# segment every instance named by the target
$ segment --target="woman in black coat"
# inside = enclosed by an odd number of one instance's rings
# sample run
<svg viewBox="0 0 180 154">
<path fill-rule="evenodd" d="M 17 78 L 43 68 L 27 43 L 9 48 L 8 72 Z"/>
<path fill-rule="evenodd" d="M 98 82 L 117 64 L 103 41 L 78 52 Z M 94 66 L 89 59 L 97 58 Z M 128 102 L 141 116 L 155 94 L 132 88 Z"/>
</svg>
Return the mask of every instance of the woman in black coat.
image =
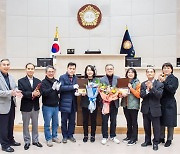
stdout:
<svg viewBox="0 0 180 154">
<path fill-rule="evenodd" d="M 89 99 L 87 95 L 88 94 L 83 94 L 85 95 L 82 95 L 81 99 L 81 103 L 83 118 L 83 125 L 84 135 L 83 142 L 87 142 L 88 140 L 88 125 L 89 117 L 90 115 L 91 127 L 91 136 L 90 141 L 93 142 L 95 141 L 96 124 L 97 114 L 97 106 L 96 104 L 96 109 L 91 113 L 89 109 L 88 108 L 88 107 L 90 103 Z M 88 82 L 95 82 L 96 78 L 95 77 L 96 73 L 95 72 L 95 68 L 91 65 L 87 65 L 85 69 L 85 78 L 89 79 L 88 80 Z"/>
<path fill-rule="evenodd" d="M 161 99 L 161 107 L 162 111 L 161 124 L 161 128 L 160 143 L 163 142 L 161 143 L 165 143 L 165 145 L 163 146 L 168 147 L 171 145 L 173 139 L 174 129 L 177 125 L 177 107 L 176 100 L 174 96 L 178 87 L 178 79 L 173 74 L 173 67 L 171 63 L 164 63 L 162 67 L 162 73 L 164 73 L 159 76 L 159 80 L 164 84 L 164 88 L 163 95 Z M 167 133 L 168 131 L 167 138 L 166 144 L 165 142 L 165 127 L 167 127 Z"/>
</svg>

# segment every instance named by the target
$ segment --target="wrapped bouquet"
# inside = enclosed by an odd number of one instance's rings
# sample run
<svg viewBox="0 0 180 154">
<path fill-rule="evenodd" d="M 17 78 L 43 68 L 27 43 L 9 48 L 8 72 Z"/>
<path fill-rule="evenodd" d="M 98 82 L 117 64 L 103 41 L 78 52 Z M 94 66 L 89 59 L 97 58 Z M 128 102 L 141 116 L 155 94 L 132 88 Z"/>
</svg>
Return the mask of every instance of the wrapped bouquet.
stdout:
<svg viewBox="0 0 180 154">
<path fill-rule="evenodd" d="M 87 95 L 88 97 L 90 102 L 88 108 L 89 109 L 91 113 L 96 109 L 96 98 L 98 94 L 98 84 L 91 82 L 90 82 L 86 85 Z"/>
</svg>

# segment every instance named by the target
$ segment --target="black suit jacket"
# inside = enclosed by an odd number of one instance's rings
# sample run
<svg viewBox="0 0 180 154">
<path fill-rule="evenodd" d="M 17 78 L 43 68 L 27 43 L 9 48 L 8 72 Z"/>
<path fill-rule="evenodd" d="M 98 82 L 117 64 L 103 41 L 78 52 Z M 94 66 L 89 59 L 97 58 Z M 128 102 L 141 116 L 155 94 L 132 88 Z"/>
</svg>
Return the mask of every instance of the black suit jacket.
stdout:
<svg viewBox="0 0 180 154">
<path fill-rule="evenodd" d="M 32 93 L 35 89 L 39 83 L 40 83 L 42 82 L 38 79 L 34 77 L 33 78 L 33 88 L 32 88 L 28 78 L 26 77 L 28 76 L 24 77 L 18 80 L 18 89 L 22 91 L 23 97 L 22 96 L 21 102 L 20 111 L 27 112 L 31 112 L 34 106 L 34 110 L 36 111 L 40 109 L 39 106 L 39 97 L 36 97 L 36 98 L 32 100 Z"/>
<path fill-rule="evenodd" d="M 161 107 L 160 100 L 162 96 L 163 92 L 163 89 L 164 85 L 160 82 L 156 80 L 155 80 L 153 84 L 153 87 L 147 95 L 146 90 L 147 89 L 145 83 L 148 81 L 143 82 L 141 85 L 141 90 L 140 95 L 143 100 L 142 102 L 141 111 L 144 114 L 148 114 L 150 112 L 153 117 L 160 117 L 161 115 Z"/>
</svg>

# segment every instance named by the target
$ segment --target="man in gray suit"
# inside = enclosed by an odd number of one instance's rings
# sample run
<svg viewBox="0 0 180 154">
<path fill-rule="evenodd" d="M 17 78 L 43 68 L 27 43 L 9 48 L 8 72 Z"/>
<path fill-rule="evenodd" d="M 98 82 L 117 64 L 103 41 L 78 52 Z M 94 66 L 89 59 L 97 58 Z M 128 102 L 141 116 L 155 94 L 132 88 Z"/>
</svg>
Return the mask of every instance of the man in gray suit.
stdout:
<svg viewBox="0 0 180 154">
<path fill-rule="evenodd" d="M 20 96 L 21 94 L 21 92 L 17 90 L 17 87 L 15 82 L 12 76 L 8 74 L 10 67 L 10 61 L 7 59 L 2 59 L 0 62 L 0 141 L 2 148 L 3 151 L 8 152 L 14 152 L 14 149 L 10 146 L 20 146 L 21 144 L 16 142 L 14 139 L 13 133 L 15 114 L 15 108 L 16 104 L 15 100 L 15 96 Z"/>
<path fill-rule="evenodd" d="M 121 142 L 116 138 L 116 122 L 117 116 L 119 105 L 119 99 L 116 100 L 110 102 L 110 109 L 109 113 L 105 114 L 102 114 L 102 132 L 103 138 L 101 142 L 104 146 L 107 143 L 108 139 L 108 121 L 110 116 L 110 140 L 118 144 Z M 114 66 L 111 64 L 107 64 L 105 67 L 105 69 L 106 75 L 100 79 L 100 82 L 113 87 L 116 87 L 117 83 L 117 79 L 120 77 L 114 75 Z M 103 103 L 102 102 L 101 107 L 103 107 Z"/>
</svg>

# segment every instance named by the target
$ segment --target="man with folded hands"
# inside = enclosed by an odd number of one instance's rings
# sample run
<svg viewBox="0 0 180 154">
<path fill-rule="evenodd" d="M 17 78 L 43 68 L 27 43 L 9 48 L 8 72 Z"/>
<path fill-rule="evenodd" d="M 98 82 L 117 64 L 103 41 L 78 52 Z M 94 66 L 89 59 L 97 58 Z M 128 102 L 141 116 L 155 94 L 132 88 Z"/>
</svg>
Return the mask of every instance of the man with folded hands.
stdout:
<svg viewBox="0 0 180 154">
<path fill-rule="evenodd" d="M 21 91 L 18 90 L 15 82 L 13 78 L 9 73 L 10 66 L 10 62 L 9 59 L 2 59 L 0 62 L 0 142 L 2 149 L 2 151 L 9 152 L 14 152 L 14 149 L 10 146 L 20 146 L 21 144 L 15 141 L 13 133 L 14 124 L 15 114 L 16 101 L 15 97 L 22 96 Z"/>
<path fill-rule="evenodd" d="M 141 86 L 140 96 L 143 100 L 142 102 L 141 111 L 143 114 L 143 122 L 145 134 L 145 142 L 141 144 L 142 147 L 146 147 L 150 145 L 152 145 L 151 140 L 151 123 L 152 125 L 154 137 L 153 142 L 153 150 L 158 150 L 158 147 L 160 135 L 160 116 L 162 115 L 161 111 L 161 107 L 160 100 L 162 96 L 163 92 L 163 87 L 164 87 L 163 83 L 160 82 L 154 78 L 155 76 L 155 69 L 151 68 L 148 68 L 146 71 L 147 80 L 142 83 Z"/>
</svg>

